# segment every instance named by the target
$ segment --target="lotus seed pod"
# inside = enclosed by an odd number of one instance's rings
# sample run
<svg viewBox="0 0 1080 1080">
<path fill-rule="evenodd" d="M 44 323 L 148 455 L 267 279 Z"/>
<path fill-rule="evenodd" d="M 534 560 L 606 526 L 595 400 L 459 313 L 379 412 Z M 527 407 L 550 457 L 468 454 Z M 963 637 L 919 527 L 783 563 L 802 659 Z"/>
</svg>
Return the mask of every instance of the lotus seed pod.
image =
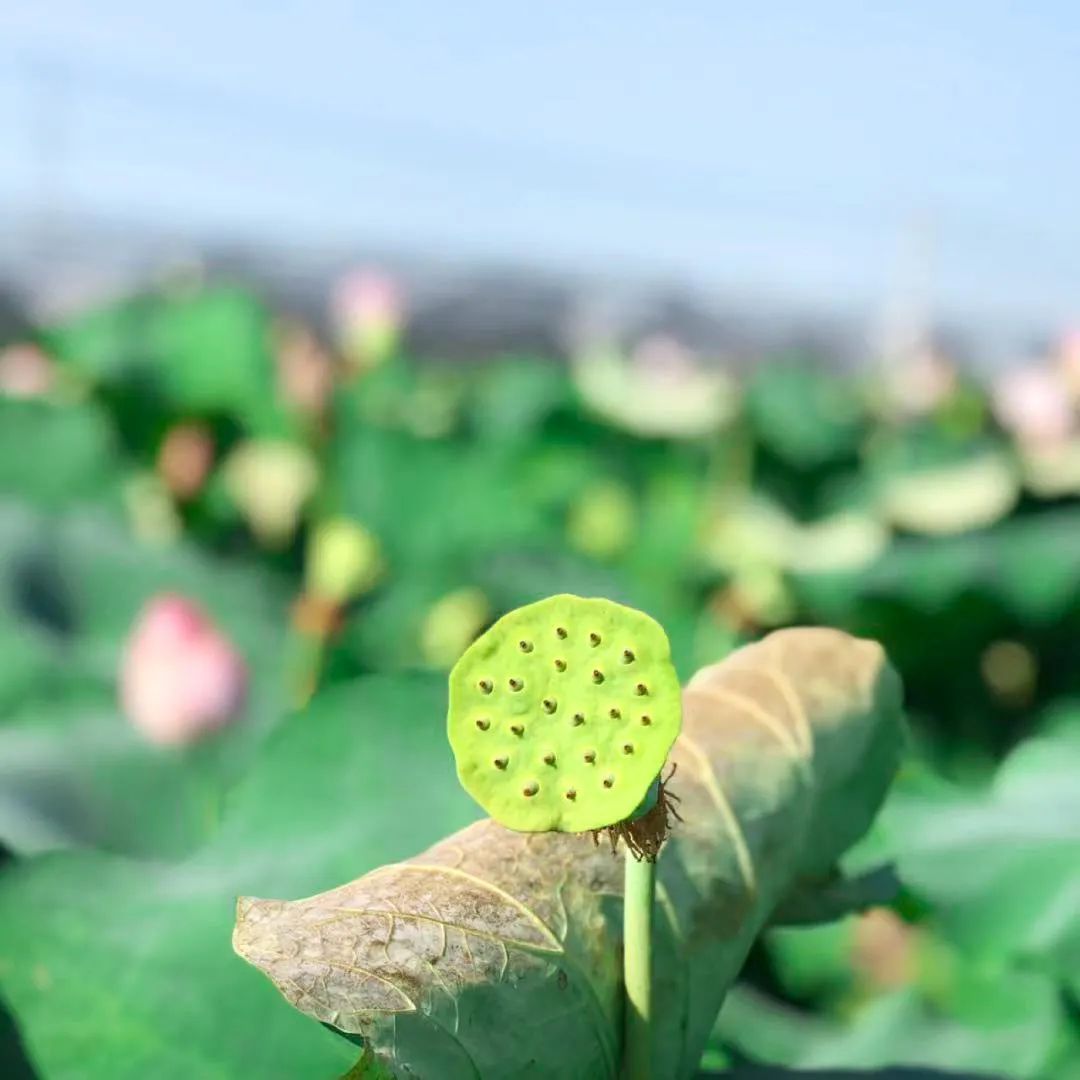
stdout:
<svg viewBox="0 0 1080 1080">
<path fill-rule="evenodd" d="M 307 593 L 336 604 L 341 604 L 368 591 L 381 575 L 382 563 L 378 542 L 373 535 L 357 523 L 345 518 L 338 518 L 320 523 L 313 532 L 309 543 L 305 570 Z"/>
<path fill-rule="evenodd" d="M 681 725 L 681 693 L 665 632 L 649 615 L 607 600 L 557 595 L 508 613 L 470 646 L 451 671 L 448 731 L 462 785 L 494 819 L 515 830 L 577 832 L 604 828 L 632 817 L 660 772 Z"/>
</svg>

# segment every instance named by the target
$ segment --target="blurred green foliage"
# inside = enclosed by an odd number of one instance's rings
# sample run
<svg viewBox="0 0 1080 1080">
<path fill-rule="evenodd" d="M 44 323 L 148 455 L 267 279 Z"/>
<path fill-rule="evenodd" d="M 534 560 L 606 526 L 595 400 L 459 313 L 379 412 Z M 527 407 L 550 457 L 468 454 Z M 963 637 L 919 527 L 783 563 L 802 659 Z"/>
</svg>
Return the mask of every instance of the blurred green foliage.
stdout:
<svg viewBox="0 0 1080 1080">
<path fill-rule="evenodd" d="M 880 640 L 903 676 L 914 727 L 912 761 L 852 867 L 892 859 L 903 886 L 893 905 L 822 928 L 775 930 L 765 937 L 719 1021 L 707 1063 L 758 1061 L 817 1068 L 912 1064 L 1054 1080 L 1080 1075 L 1080 663 L 1080 506 L 1074 443 L 1034 453 L 995 423 L 982 391 L 958 378 L 918 408 L 870 374 L 843 378 L 809 355 L 765 358 L 745 379 L 713 379 L 707 364 L 661 372 L 607 348 L 600 379 L 543 357 L 509 356 L 457 367 L 392 352 L 356 363 L 311 339 L 299 350 L 278 319 L 242 290 L 183 288 L 147 294 L 39 331 L 49 389 L 32 397 L 0 394 L 0 846 L 0 992 L 15 1021 L 0 1048 L 0 1072 L 25 1059 L 42 1078 L 339 1075 L 356 1059 L 355 1047 L 283 1007 L 272 989 L 228 950 L 234 895 L 303 896 L 415 852 L 476 813 L 457 787 L 442 731 L 446 696 L 438 672 L 502 611 L 559 591 L 606 596 L 647 610 L 666 627 L 682 677 L 765 629 L 785 623 L 825 623 Z M 244 718 L 213 738 L 173 751 L 147 745 L 123 717 L 115 688 L 124 642 L 144 602 L 165 590 L 196 599 L 244 655 L 253 676 Z M 346 520 L 372 540 L 347 602 L 305 595 L 305 555 L 320 524 Z M 295 450 L 296 477 L 249 469 L 251 460 L 282 461 L 281 445 Z M 170 436 L 196 424 L 202 448 Z"/>
</svg>

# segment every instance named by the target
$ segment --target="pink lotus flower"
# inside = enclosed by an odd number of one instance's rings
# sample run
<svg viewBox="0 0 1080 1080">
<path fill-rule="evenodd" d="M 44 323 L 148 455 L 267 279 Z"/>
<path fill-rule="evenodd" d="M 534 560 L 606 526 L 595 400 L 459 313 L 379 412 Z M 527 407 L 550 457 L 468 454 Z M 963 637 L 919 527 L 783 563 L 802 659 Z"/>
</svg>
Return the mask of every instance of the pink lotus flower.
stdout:
<svg viewBox="0 0 1080 1080">
<path fill-rule="evenodd" d="M 1073 430 L 1075 419 L 1067 388 L 1057 372 L 1049 368 L 1032 364 L 1005 372 L 995 380 L 992 396 L 994 413 L 1001 425 L 1021 443 L 1029 447 L 1034 447 L 1058 444 L 1067 438 Z"/>
<path fill-rule="evenodd" d="M 396 349 L 404 322 L 404 297 L 399 285 L 391 277 L 374 270 L 360 270 L 348 274 L 336 286 L 332 300 L 332 315 L 340 347 L 351 362 L 362 368 L 369 368 L 382 362 Z"/>
<path fill-rule="evenodd" d="M 120 673 L 120 695 L 122 707 L 131 724 L 150 742 L 160 746 L 186 746 L 224 726 L 239 713 L 246 693 L 247 671 L 242 657 L 199 607 L 182 596 L 164 593 L 150 600 L 140 613 L 126 646 Z"/>
</svg>

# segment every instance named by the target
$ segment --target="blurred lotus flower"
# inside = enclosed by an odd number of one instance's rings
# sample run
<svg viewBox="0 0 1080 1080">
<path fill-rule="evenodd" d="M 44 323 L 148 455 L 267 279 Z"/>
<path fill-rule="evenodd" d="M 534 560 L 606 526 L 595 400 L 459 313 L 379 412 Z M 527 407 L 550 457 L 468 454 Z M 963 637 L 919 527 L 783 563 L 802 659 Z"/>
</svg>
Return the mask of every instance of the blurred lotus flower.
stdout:
<svg viewBox="0 0 1080 1080">
<path fill-rule="evenodd" d="M 450 668 L 484 628 L 490 617 L 490 606 L 484 593 L 475 588 L 462 588 L 446 595 L 436 602 L 427 613 L 420 630 L 420 647 L 423 658 L 428 665 L 437 668 Z"/>
<path fill-rule="evenodd" d="M 312 454 L 304 447 L 287 441 L 266 439 L 243 442 L 231 453 L 224 466 L 224 480 L 227 491 L 260 542 L 272 548 L 281 547 L 289 541 L 295 532 L 303 507 L 318 483 L 318 466 Z"/>
<path fill-rule="evenodd" d="M 587 351 L 576 357 L 573 370 L 575 381 L 582 396 L 590 407 L 610 421 L 640 435 L 693 438 L 715 431 L 734 415 L 738 402 L 735 382 L 725 371 L 705 366 L 698 355 L 669 336 L 655 336 L 643 340 L 628 359 L 615 348 Z"/>
<path fill-rule="evenodd" d="M 0 350 L 0 397 L 23 399 L 43 397 L 54 388 L 56 377 L 55 365 L 51 358 L 39 348 L 30 344 L 14 344 Z"/>
<path fill-rule="evenodd" d="M 339 606 L 366 592 L 374 585 L 382 571 L 382 559 L 378 542 L 373 535 L 357 523 L 345 518 L 339 518 L 320 523 L 313 531 L 309 541 L 305 571 L 307 594 Z"/>
<path fill-rule="evenodd" d="M 857 917 L 855 921 L 852 944 L 851 963 L 856 973 L 868 984 L 878 990 L 896 989 L 913 984 L 918 972 L 918 932 L 888 908 L 874 908 Z"/>
<path fill-rule="evenodd" d="M 1071 396 L 1075 402 L 1080 402 L 1080 328 L 1070 330 L 1063 335 L 1059 343 L 1056 353 L 1056 365 L 1066 385 Z"/>
<path fill-rule="evenodd" d="M 567 528 L 569 542 L 578 550 L 596 559 L 610 559 L 621 553 L 632 540 L 636 522 L 636 507 L 631 493 L 625 485 L 615 481 L 606 480 L 593 483 L 579 496 L 571 508 Z"/>
<path fill-rule="evenodd" d="M 999 422 L 1024 446 L 1044 446 L 1058 444 L 1068 438 L 1075 425 L 1074 409 L 1068 393 L 1068 389 L 1060 373 L 1048 367 L 1031 364 L 1020 368 L 1006 371 L 995 380 L 992 392 L 993 410 Z"/>
<path fill-rule="evenodd" d="M 213 434 L 205 424 L 194 422 L 176 424 L 168 432 L 159 449 L 157 457 L 157 473 L 169 491 L 179 500 L 186 501 L 195 497 L 202 488 L 213 465 L 215 448 Z"/>
<path fill-rule="evenodd" d="M 401 289 L 391 277 L 374 270 L 360 270 L 346 275 L 339 283 L 333 294 L 332 313 L 340 348 L 350 362 L 364 370 L 376 366 L 394 353 L 399 343 L 404 320 L 404 301 Z"/>
<path fill-rule="evenodd" d="M 956 366 L 943 354 L 929 346 L 917 350 L 891 368 L 886 378 L 887 395 L 890 402 L 890 412 L 905 418 L 914 418 L 930 414 L 945 404 L 958 388 L 959 378 Z"/>
<path fill-rule="evenodd" d="M 334 384 L 335 366 L 332 357 L 321 345 L 309 327 L 297 321 L 286 321 L 277 329 L 275 354 L 278 396 L 300 415 L 316 420 L 325 413 Z"/>
<path fill-rule="evenodd" d="M 141 611 L 126 645 L 120 673 L 121 706 L 130 722 L 149 741 L 160 746 L 185 746 L 224 726 L 239 713 L 246 693 L 247 675 L 245 664 L 235 648 L 196 605 L 182 596 L 166 594 L 153 598 Z"/>
</svg>

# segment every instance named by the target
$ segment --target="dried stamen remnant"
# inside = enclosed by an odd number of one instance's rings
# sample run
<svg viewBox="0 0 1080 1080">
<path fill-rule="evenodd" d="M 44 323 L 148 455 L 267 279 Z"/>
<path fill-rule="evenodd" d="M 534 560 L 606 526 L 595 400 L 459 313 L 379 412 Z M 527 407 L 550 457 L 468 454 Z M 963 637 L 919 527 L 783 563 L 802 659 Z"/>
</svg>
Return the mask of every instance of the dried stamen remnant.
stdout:
<svg viewBox="0 0 1080 1080">
<path fill-rule="evenodd" d="M 539 791 L 539 784 L 535 781 L 531 781 L 525 785 L 522 790 L 523 795 L 527 797 L 534 797 Z"/>
<path fill-rule="evenodd" d="M 480 718 L 475 721 L 477 729 L 483 731 L 487 731 L 490 727 L 490 720 L 486 718 Z"/>
<path fill-rule="evenodd" d="M 599 844 L 600 833 L 606 833 L 611 846 L 612 854 L 616 853 L 619 839 L 623 840 L 632 856 L 639 860 L 654 861 L 670 831 L 672 820 L 683 821 L 676 808 L 680 797 L 666 789 L 676 771 L 673 764 L 667 778 L 660 780 L 656 802 L 651 809 L 640 817 L 602 829 L 592 831 L 594 843 Z"/>
</svg>

